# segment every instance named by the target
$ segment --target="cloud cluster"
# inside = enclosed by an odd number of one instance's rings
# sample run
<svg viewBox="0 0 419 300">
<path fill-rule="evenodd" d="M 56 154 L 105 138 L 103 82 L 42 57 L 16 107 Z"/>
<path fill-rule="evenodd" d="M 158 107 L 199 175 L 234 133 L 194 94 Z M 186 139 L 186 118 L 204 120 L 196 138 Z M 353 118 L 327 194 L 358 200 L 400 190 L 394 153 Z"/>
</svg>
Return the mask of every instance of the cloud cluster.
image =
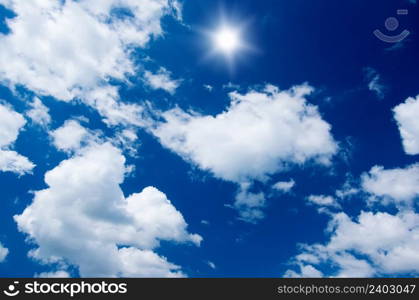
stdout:
<svg viewBox="0 0 419 300">
<path fill-rule="evenodd" d="M 330 235 L 329 241 L 325 244 L 303 245 L 300 254 L 295 257 L 295 263 L 301 268 L 301 272 L 309 266 L 317 270 L 315 267 L 327 266 L 332 267 L 332 271 L 328 270 L 330 276 L 343 277 L 368 277 L 380 275 L 415 274 L 419 273 L 419 230 L 419 215 L 412 212 L 401 212 L 394 215 L 386 213 L 361 212 L 357 219 L 353 220 L 345 213 L 335 214 L 328 227 L 328 231 Z M 296 271 L 288 270 L 286 275 L 300 275 Z M 321 273 L 312 272 L 315 277 Z"/>
<path fill-rule="evenodd" d="M 135 72 L 135 65 L 131 57 L 132 47 L 145 47 L 150 40 L 162 34 L 161 18 L 167 14 L 176 15 L 179 7 L 175 0 L 115 0 L 93 1 L 84 0 L 52 1 L 34 1 L 0 0 L 1 4 L 14 12 L 16 16 L 6 21 L 11 33 L 0 35 L 0 80 L 12 87 L 22 85 L 40 95 L 48 95 L 64 101 L 70 101 L 76 98 L 97 109 L 109 124 L 128 123 L 140 124 L 140 106 L 123 104 L 119 100 L 119 94 L 116 87 L 110 81 L 124 81 Z M 31 40 L 31 47 L 27 46 L 27 40 Z"/>
<path fill-rule="evenodd" d="M 343 277 L 362 277 L 381 276 L 401 274 L 419 274 L 419 214 L 415 212 L 415 202 L 419 197 L 419 168 L 418 163 L 404 168 L 386 170 L 382 167 L 373 167 L 370 172 L 361 175 L 361 185 L 363 193 L 368 196 L 367 200 L 372 204 L 385 205 L 394 204 L 397 209 L 397 213 L 391 213 L 379 211 L 362 211 L 356 218 L 352 218 L 344 212 L 334 213 L 329 212 L 331 219 L 327 228 L 328 240 L 325 244 L 302 245 L 300 254 L 295 257 L 293 261 L 300 271 L 288 270 L 284 275 L 288 277 L 295 277 L 312 275 L 316 277 L 320 275 Z M 335 203 L 327 197 L 310 197 L 312 202 L 328 204 Z M 309 275 L 306 270 L 312 270 Z M 363 195 L 358 193 L 359 198 Z"/>
<path fill-rule="evenodd" d="M 35 192 L 33 201 L 21 214 L 14 217 L 20 231 L 26 234 L 37 247 L 31 251 L 30 256 L 46 264 L 73 265 L 78 267 L 81 276 L 116 277 L 176 277 L 185 276 L 180 267 L 155 253 L 161 241 L 170 241 L 178 243 L 191 243 L 199 246 L 202 239 L 198 234 L 190 234 L 187 230 L 187 224 L 182 215 L 167 198 L 165 194 L 153 187 L 147 187 L 138 193 L 125 197 L 120 187 L 126 174 L 125 159 L 120 150 L 108 142 L 91 142 L 78 148 L 71 146 L 75 154 L 45 174 L 46 189 Z"/>
<path fill-rule="evenodd" d="M 13 172 L 22 175 L 31 172 L 35 165 L 25 157 L 12 150 L 10 150 L 17 139 L 20 131 L 25 125 L 26 121 L 22 115 L 16 112 L 8 106 L 0 103 L 0 171 L 5 172 Z"/>
</svg>

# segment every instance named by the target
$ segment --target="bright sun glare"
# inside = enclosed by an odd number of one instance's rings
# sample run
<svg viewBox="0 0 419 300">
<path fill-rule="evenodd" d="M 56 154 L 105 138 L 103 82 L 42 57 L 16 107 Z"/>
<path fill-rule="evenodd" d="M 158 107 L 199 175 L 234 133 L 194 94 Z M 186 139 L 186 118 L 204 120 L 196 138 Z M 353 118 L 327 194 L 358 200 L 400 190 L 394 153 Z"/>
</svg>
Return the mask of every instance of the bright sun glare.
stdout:
<svg viewBox="0 0 419 300">
<path fill-rule="evenodd" d="M 225 26 L 215 32 L 213 36 L 214 43 L 217 50 L 222 52 L 226 54 L 231 54 L 237 50 L 241 45 L 240 34 L 238 30 L 234 28 Z"/>
</svg>

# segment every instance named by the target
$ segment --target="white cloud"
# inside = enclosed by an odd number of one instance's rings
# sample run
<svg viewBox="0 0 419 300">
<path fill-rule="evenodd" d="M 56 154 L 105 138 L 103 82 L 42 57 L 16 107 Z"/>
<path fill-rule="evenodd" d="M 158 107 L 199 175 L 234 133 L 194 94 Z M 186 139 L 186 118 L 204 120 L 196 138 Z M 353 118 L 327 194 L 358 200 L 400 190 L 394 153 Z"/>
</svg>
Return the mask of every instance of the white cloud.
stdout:
<svg viewBox="0 0 419 300">
<path fill-rule="evenodd" d="M 302 164 L 310 159 L 326 165 L 337 150 L 337 146 L 330 133 L 330 125 L 322 119 L 316 107 L 308 103 L 304 97 L 313 90 L 309 87 L 304 85 L 295 87 L 287 91 L 279 91 L 276 87 L 268 86 L 261 92 L 255 91 L 242 95 L 236 92 L 230 93 L 231 103 L 227 110 L 215 116 L 201 115 L 195 112 L 188 113 L 178 108 L 162 113 L 165 122 L 158 124 L 153 132 L 160 140 L 163 145 L 205 170 L 209 170 L 218 178 L 239 183 L 256 179 L 265 180 L 267 176 L 282 170 L 286 164 Z"/>
<path fill-rule="evenodd" d="M 128 105 L 120 103 L 118 91 L 109 81 L 126 81 L 128 76 L 133 75 L 136 70 L 131 57 L 132 47 L 145 47 L 151 39 L 159 36 L 163 33 L 160 22 L 162 17 L 169 14 L 176 14 L 176 2 L 169 0 L 115 0 L 93 1 L 84 0 L 78 1 L 34 1 L 0 0 L 0 3 L 12 10 L 17 16 L 6 21 L 11 33 L 6 35 L 0 35 L 0 80 L 12 86 L 21 85 L 41 95 L 48 95 L 64 101 L 70 101 L 77 98 L 97 109 L 109 123 L 114 124 L 123 122 L 138 123 L 140 118 L 138 114 L 142 110 L 136 105 Z M 113 12 L 119 8 L 130 10 L 131 16 L 118 15 Z"/>
<path fill-rule="evenodd" d="M 251 223 L 256 223 L 260 220 L 264 218 L 265 214 L 264 215 L 263 209 L 266 205 L 266 201 L 264 193 L 255 193 L 248 191 L 251 187 L 251 183 L 241 183 L 238 191 L 236 195 L 235 200 L 233 207 L 239 212 L 239 219 L 246 222 Z"/>
<path fill-rule="evenodd" d="M 334 267 L 335 271 L 331 276 L 344 277 L 365 277 L 402 274 L 419 274 L 419 215 L 412 212 L 403 212 L 393 215 L 381 212 L 376 213 L 368 212 L 362 212 L 354 222 L 346 213 L 335 214 L 328 227 L 330 238 L 326 244 L 303 245 L 301 254 L 295 257 L 296 265 L 310 265 L 320 268 L 325 265 Z"/>
<path fill-rule="evenodd" d="M 81 117 L 80 121 L 76 119 L 66 121 L 61 127 L 49 132 L 53 145 L 59 150 L 71 154 L 90 144 L 100 142 L 103 138 L 110 142 L 115 146 L 123 150 L 128 155 L 136 158 L 139 145 L 138 137 L 134 128 L 127 128 L 123 127 L 115 132 L 114 136 L 105 138 L 103 136 L 103 132 L 99 130 L 91 130 L 81 125 L 80 122 L 87 123 L 90 121 Z"/>
<path fill-rule="evenodd" d="M 320 195 L 311 195 L 306 199 L 311 203 L 320 206 L 325 207 L 329 207 L 340 208 L 340 206 L 339 204 L 334 197 L 330 196 Z"/>
<path fill-rule="evenodd" d="M 160 70 L 156 73 L 151 73 L 150 71 L 146 71 L 144 74 L 144 79 L 147 85 L 149 86 L 153 89 L 161 89 L 171 94 L 174 94 L 176 90 L 179 86 L 181 82 L 180 80 L 175 80 L 171 79 L 171 73 L 167 70 L 164 68 L 160 68 Z"/>
<path fill-rule="evenodd" d="M 279 191 L 285 193 L 286 193 L 290 192 L 295 185 L 295 181 L 292 179 L 288 181 L 282 181 L 275 183 L 272 187 L 274 190 Z"/>
<path fill-rule="evenodd" d="M 376 95 L 379 99 L 383 99 L 385 94 L 385 87 L 381 82 L 381 77 L 380 75 L 375 69 L 371 68 L 365 68 L 364 71 L 366 80 L 368 81 L 368 89 L 376 94 Z"/>
<path fill-rule="evenodd" d="M 0 243 L 0 263 L 4 261 L 6 258 L 9 252 L 10 251 L 6 248 Z"/>
<path fill-rule="evenodd" d="M 53 272 L 44 272 L 37 274 L 35 274 L 34 278 L 71 278 L 70 274 L 66 271 L 60 270 Z"/>
<path fill-rule="evenodd" d="M 300 264 L 299 267 L 300 268 L 299 272 L 296 272 L 292 270 L 287 270 L 285 274 L 284 275 L 285 278 L 319 278 L 323 277 L 323 273 L 318 270 L 312 266 L 308 265 Z"/>
<path fill-rule="evenodd" d="M 419 164 L 415 164 L 405 168 L 401 168 L 385 170 L 383 167 L 376 166 L 372 168 L 370 172 L 362 175 L 362 186 L 365 191 L 375 196 L 371 198 L 371 201 L 380 201 L 380 203 L 385 204 L 394 203 L 399 206 L 411 206 L 414 200 L 419 197 Z"/>
<path fill-rule="evenodd" d="M 409 98 L 403 103 L 399 105 L 394 108 L 394 115 L 396 120 L 397 120 L 405 152 L 410 155 L 415 155 L 419 154 L 419 117 L 418 119 L 419 111 L 419 95 L 415 98 Z"/>
<path fill-rule="evenodd" d="M 14 143 L 18 137 L 20 130 L 26 125 L 26 121 L 22 115 L 18 113 L 13 110 L 8 106 L 0 103 L 0 148 L 6 147 Z"/>
<path fill-rule="evenodd" d="M 38 97 L 35 97 L 33 101 L 30 105 L 31 109 L 26 112 L 26 115 L 35 123 L 45 127 L 49 125 L 51 121 L 51 117 L 49 114 L 49 110 L 41 101 Z"/>
<path fill-rule="evenodd" d="M 90 276 L 109 277 L 118 276 L 133 277 L 137 276 L 170 277 L 185 276 L 179 266 L 171 263 L 153 251 L 161 241 L 186 242 L 199 245 L 202 239 L 199 235 L 188 233 L 185 220 L 163 193 L 153 187 L 146 187 L 139 193 L 125 197 L 120 187 L 126 174 L 125 159 L 119 149 L 107 142 L 102 144 L 92 143 L 78 150 L 74 156 L 62 162 L 52 170 L 46 173 L 45 181 L 49 188 L 36 192 L 32 203 L 19 215 L 14 216 L 20 231 L 26 233 L 38 248 L 31 251 L 31 256 L 45 263 L 57 263 L 62 262 L 77 266 L 81 276 Z"/>
<path fill-rule="evenodd" d="M 59 150 L 69 152 L 77 150 L 81 148 L 83 144 L 91 140 L 92 136 L 91 134 L 85 127 L 81 126 L 79 122 L 75 120 L 70 120 L 65 122 L 63 126 L 49 133 L 52 137 L 54 146 Z"/>
<path fill-rule="evenodd" d="M 31 172 L 35 165 L 27 158 L 21 155 L 14 151 L 4 150 L 0 150 L 0 171 L 5 172 L 11 172 L 15 173 L 19 175 L 23 175 Z"/>
<path fill-rule="evenodd" d="M 208 84 L 204 84 L 203 87 L 210 92 L 213 91 L 214 88 L 212 88 L 214 87 Z"/>
<path fill-rule="evenodd" d="M 161 113 L 164 122 L 158 123 L 152 130 L 153 134 L 157 136 L 163 145 L 204 170 L 210 171 L 218 178 L 244 185 L 248 185 L 255 180 L 265 181 L 269 176 L 286 168 L 291 164 L 302 164 L 308 161 L 312 161 L 327 165 L 337 150 L 337 145 L 330 133 L 331 128 L 329 124 L 322 119 L 316 107 L 308 103 L 305 98 L 312 91 L 311 87 L 304 85 L 295 87 L 287 91 L 280 91 L 274 86 L 268 85 L 261 91 L 253 90 L 243 95 L 236 92 L 230 92 L 231 104 L 225 111 L 215 116 L 201 114 L 194 112 L 186 112 L 178 108 Z M 233 206 L 239 211 L 241 219 L 252 222 L 259 220 L 264 216 L 262 209 L 265 205 L 265 198 L 263 194 L 250 193 L 241 186 Z"/>
<path fill-rule="evenodd" d="M 31 172 L 35 165 L 25 157 L 10 149 L 18 137 L 19 133 L 26 123 L 26 121 L 22 115 L 9 108 L 9 106 L 0 103 L 0 171 L 5 172 L 13 172 L 22 175 Z"/>
<path fill-rule="evenodd" d="M 382 167 L 376 166 L 361 176 L 361 189 L 354 188 L 347 182 L 343 190 L 336 192 L 338 196 L 351 197 L 367 195 L 370 203 L 379 203 L 385 205 L 392 203 L 396 205 L 397 213 L 370 211 L 362 211 L 355 219 L 343 212 L 337 213 L 328 212 L 331 219 L 327 227 L 328 239 L 324 244 L 302 245 L 300 253 L 293 260 L 296 267 L 301 269 L 301 266 L 311 266 L 330 276 L 341 277 L 359 277 L 390 276 L 410 274 L 419 274 L 419 217 L 414 208 L 414 202 L 419 196 L 419 164 L 415 164 L 402 168 L 386 170 Z M 334 199 L 322 196 L 311 200 L 324 204 L 334 203 Z M 285 275 L 299 275 L 302 271 L 288 270 Z"/>
<path fill-rule="evenodd" d="M 216 266 L 213 262 L 209 261 L 207 263 L 210 268 L 212 269 L 216 269 Z"/>
<path fill-rule="evenodd" d="M 124 129 L 120 132 L 117 132 L 114 141 L 117 145 L 123 149 L 126 153 L 132 157 L 137 157 L 138 147 L 139 149 L 140 143 L 137 134 L 134 129 Z"/>
</svg>

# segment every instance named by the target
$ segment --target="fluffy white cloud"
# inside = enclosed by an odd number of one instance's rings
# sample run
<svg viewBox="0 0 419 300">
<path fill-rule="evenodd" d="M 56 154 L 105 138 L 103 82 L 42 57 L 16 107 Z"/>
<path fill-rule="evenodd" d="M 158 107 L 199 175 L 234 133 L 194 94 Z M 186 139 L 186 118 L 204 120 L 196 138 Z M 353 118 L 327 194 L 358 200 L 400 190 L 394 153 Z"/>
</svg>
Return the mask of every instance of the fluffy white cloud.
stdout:
<svg viewBox="0 0 419 300">
<path fill-rule="evenodd" d="M 49 114 L 49 110 L 42 102 L 38 97 L 35 97 L 33 101 L 30 105 L 31 109 L 27 111 L 26 115 L 35 123 L 45 127 L 49 125 L 51 121 L 51 117 Z"/>
<path fill-rule="evenodd" d="M 386 170 L 382 167 L 377 166 L 373 167 L 369 173 L 362 176 L 362 186 L 365 191 L 375 196 L 371 198 L 371 201 L 380 201 L 380 203 L 385 204 L 394 203 L 399 206 L 410 206 L 413 202 L 413 201 L 419 197 L 419 164 L 415 164 L 404 168 L 399 168 Z"/>
<path fill-rule="evenodd" d="M 332 276 L 345 277 L 366 277 L 379 275 L 414 274 L 419 274 L 419 215 L 412 212 L 403 212 L 393 215 L 386 213 L 361 212 L 357 220 L 353 220 L 344 213 L 335 214 L 328 227 L 331 239 L 324 245 L 319 244 L 302 246 L 302 253 L 294 258 L 297 265 L 324 267 L 324 265 L 333 266 L 336 270 Z"/>
<path fill-rule="evenodd" d="M 306 199 L 311 203 L 319 206 L 326 207 L 332 207 L 339 208 L 340 206 L 339 204 L 334 197 L 330 196 L 320 195 L 311 195 Z"/>
<path fill-rule="evenodd" d="M 281 192 L 286 193 L 290 192 L 295 185 L 295 181 L 292 179 L 288 181 L 282 181 L 278 182 L 272 186 L 273 189 Z"/>
<path fill-rule="evenodd" d="M 171 73 L 164 68 L 160 68 L 160 70 L 156 73 L 151 73 L 150 71 L 146 71 L 144 75 L 144 79 L 147 85 L 151 87 L 153 89 L 161 89 L 171 94 L 174 94 L 176 90 L 179 86 L 181 82 L 180 80 L 175 80 L 171 79 Z"/>
<path fill-rule="evenodd" d="M 3 262 L 7 256 L 9 252 L 10 251 L 6 248 L 0 243 L 0 262 Z"/>
<path fill-rule="evenodd" d="M 64 101 L 68 101 L 77 98 L 94 107 L 111 123 L 129 122 L 138 123 L 140 107 L 120 103 L 116 88 L 110 85 L 111 80 L 127 81 L 127 76 L 134 74 L 135 66 L 131 58 L 131 48 L 136 47 L 144 47 L 152 38 L 163 34 L 160 22 L 162 17 L 169 14 L 175 14 L 179 7 L 174 0 L 114 0 L 92 1 L 85 0 L 51 1 L 34 1 L 0 0 L 0 4 L 4 5 L 13 11 L 17 16 L 6 21 L 11 32 L 7 34 L 0 34 L 0 80 L 14 86 L 19 84 L 41 95 L 48 95 Z M 129 14 L 117 14 L 118 9 L 128 10 Z"/>
<path fill-rule="evenodd" d="M 30 172 L 36 166 L 25 157 L 10 149 L 17 138 L 21 129 L 25 126 L 26 122 L 23 116 L 10 108 L 6 105 L 0 103 L 0 171 L 7 172 L 7 171 L 16 173 L 20 175 Z"/>
<path fill-rule="evenodd" d="M 419 117 L 418 119 L 419 111 L 419 95 L 415 98 L 409 98 L 403 103 L 399 105 L 394 108 L 394 116 L 398 123 L 401 136 L 405 152 L 408 154 L 413 155 L 419 154 Z"/>
<path fill-rule="evenodd" d="M 330 133 L 330 125 L 322 119 L 316 107 L 308 103 L 304 97 L 313 90 L 309 87 L 304 85 L 295 87 L 287 91 L 279 91 L 276 87 L 268 86 L 261 92 L 253 91 L 243 95 L 234 92 L 230 93 L 231 103 L 227 110 L 215 116 L 201 115 L 195 112 L 187 113 L 178 108 L 162 113 L 165 122 L 158 124 L 153 132 L 160 140 L 163 145 L 197 165 L 202 169 L 211 171 L 216 177 L 239 183 L 254 179 L 264 180 L 269 175 L 279 171 L 288 163 L 301 164 L 311 159 L 321 163 L 328 163 L 331 157 L 337 151 L 337 146 Z"/>
<path fill-rule="evenodd" d="M 178 108 L 161 113 L 164 121 L 157 124 L 152 130 L 153 134 L 157 136 L 163 145 L 204 170 L 212 172 L 216 177 L 243 185 L 247 185 L 255 180 L 265 181 L 271 175 L 282 170 L 291 164 L 302 164 L 308 161 L 312 161 L 323 164 L 329 164 L 331 157 L 337 152 L 337 145 L 330 133 L 331 128 L 329 124 L 322 119 L 316 107 L 308 103 L 305 98 L 312 91 L 311 87 L 304 85 L 295 87 L 287 91 L 281 91 L 276 87 L 268 85 L 261 91 L 252 90 L 246 94 L 230 93 L 231 105 L 223 112 L 214 116 L 201 114 L 194 112 L 186 112 Z M 263 218 L 263 213 L 261 208 L 265 206 L 265 198 L 263 194 L 250 193 L 241 187 L 236 197 L 235 208 L 239 210 L 240 218 L 252 221 Z"/>
<path fill-rule="evenodd" d="M 52 137 L 54 146 L 58 149 L 64 151 L 74 151 L 80 149 L 80 147 L 91 139 L 91 134 L 85 127 L 81 126 L 79 122 L 75 120 L 70 120 L 65 122 L 63 126 L 49 133 Z"/>
<path fill-rule="evenodd" d="M 81 276 L 103 276 L 107 277 L 118 276 L 138 276 L 175 277 L 184 276 L 179 266 L 173 264 L 153 252 L 162 240 L 180 243 L 187 242 L 199 245 L 202 239 L 199 235 L 188 233 L 185 220 L 163 193 L 153 187 L 144 188 L 140 193 L 125 197 L 120 187 L 126 171 L 124 157 L 116 147 L 107 142 L 102 144 L 92 143 L 78 150 L 74 156 L 62 162 L 52 170 L 46 173 L 45 178 L 47 189 L 36 192 L 32 203 L 19 215 L 14 216 L 20 231 L 25 232 L 38 247 L 31 252 L 31 256 L 45 263 L 53 263 L 62 262 L 77 266 Z"/>
</svg>

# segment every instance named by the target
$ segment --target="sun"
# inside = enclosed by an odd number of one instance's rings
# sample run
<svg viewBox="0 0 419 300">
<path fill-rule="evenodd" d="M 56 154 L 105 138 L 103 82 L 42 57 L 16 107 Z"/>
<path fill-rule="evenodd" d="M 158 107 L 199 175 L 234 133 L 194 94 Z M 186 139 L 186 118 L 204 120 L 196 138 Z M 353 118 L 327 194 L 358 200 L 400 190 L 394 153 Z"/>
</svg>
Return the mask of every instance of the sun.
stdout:
<svg viewBox="0 0 419 300">
<path fill-rule="evenodd" d="M 223 69 L 227 68 L 232 75 L 235 71 L 236 67 L 238 63 L 248 63 L 247 55 L 257 53 L 257 50 L 252 41 L 252 28 L 250 20 L 248 18 L 238 17 L 227 17 L 226 12 L 221 12 L 219 17 L 215 18 L 215 23 L 207 27 L 201 27 L 197 28 L 200 39 L 198 42 L 202 46 L 201 61 L 210 63 L 218 66 L 222 66 Z"/>
<path fill-rule="evenodd" d="M 242 44 L 241 40 L 240 31 L 233 27 L 227 26 L 223 26 L 217 30 L 213 34 L 213 39 L 214 45 L 216 50 L 225 54 L 230 55 L 239 50 Z"/>
</svg>

